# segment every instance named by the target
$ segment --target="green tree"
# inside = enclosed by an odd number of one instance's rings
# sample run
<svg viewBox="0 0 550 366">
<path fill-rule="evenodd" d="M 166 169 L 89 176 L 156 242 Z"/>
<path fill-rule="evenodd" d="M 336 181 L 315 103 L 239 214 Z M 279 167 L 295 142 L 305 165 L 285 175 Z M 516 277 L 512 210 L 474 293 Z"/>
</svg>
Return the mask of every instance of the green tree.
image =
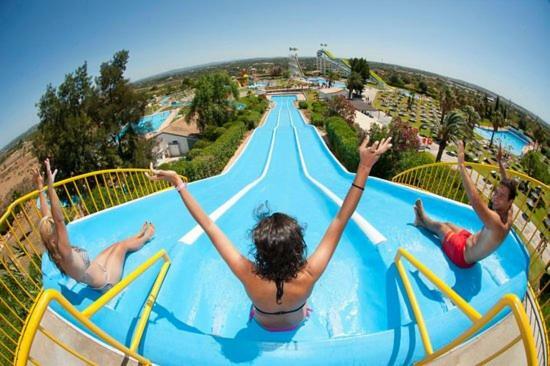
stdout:
<svg viewBox="0 0 550 366">
<path fill-rule="evenodd" d="M 537 151 L 530 151 L 521 158 L 521 164 L 526 173 L 530 176 L 546 184 L 550 184 L 550 165 L 545 161 L 546 159 L 543 154 Z"/>
<path fill-rule="evenodd" d="M 382 156 L 372 170 L 373 175 L 386 179 L 390 179 L 402 170 L 425 163 L 433 162 L 433 158 L 426 162 L 425 156 L 416 156 L 420 154 L 416 151 L 420 145 L 417 136 L 418 130 L 399 118 L 395 118 L 388 127 L 381 127 L 374 123 L 368 133 L 371 141 L 378 141 L 389 136 L 392 136 L 392 149 Z"/>
<path fill-rule="evenodd" d="M 188 78 L 189 77 L 184 77 L 181 82 L 180 86 L 180 90 L 185 93 L 186 92 L 193 88 L 193 83 L 192 79 Z"/>
<path fill-rule="evenodd" d="M 465 128 L 463 131 L 463 142 L 465 148 L 468 140 L 473 139 L 474 135 L 474 129 L 478 124 L 480 120 L 480 115 L 476 112 L 475 108 L 470 105 L 463 106 L 461 109 L 464 114 L 466 118 Z"/>
<path fill-rule="evenodd" d="M 435 127 L 436 134 L 439 147 L 438 152 L 436 158 L 436 162 L 440 162 L 443 153 L 449 141 L 455 141 L 460 138 L 463 132 L 465 123 L 465 117 L 461 111 L 454 110 L 446 115 L 442 122 L 438 123 Z"/>
<path fill-rule="evenodd" d="M 428 90 L 428 86 L 426 82 L 422 80 L 422 81 L 419 82 L 418 87 L 418 91 L 423 94 L 426 94 Z"/>
<path fill-rule="evenodd" d="M 217 72 L 202 75 L 196 82 L 195 95 L 192 101 L 188 115 L 191 119 L 196 117 L 198 127 L 203 132 L 207 125 L 220 126 L 229 121 L 234 112 L 234 107 L 230 98 L 238 99 L 238 89 L 236 84 L 226 72 Z"/>
<path fill-rule="evenodd" d="M 331 116 L 339 116 L 343 118 L 350 125 L 354 123 L 355 117 L 355 109 L 351 103 L 343 96 L 339 95 L 332 98 L 327 102 L 330 117 Z"/>
<path fill-rule="evenodd" d="M 535 140 L 537 143 L 537 150 L 541 149 L 543 145 L 544 146 L 548 139 L 548 137 L 547 133 L 541 124 L 540 122 L 536 124 L 536 126 L 533 131 L 533 136 Z"/>
<path fill-rule="evenodd" d="M 363 80 L 360 74 L 356 72 L 351 72 L 351 73 L 348 78 L 347 81 L 346 85 L 348 90 L 348 99 L 351 99 L 353 93 L 357 94 L 361 94 L 363 90 L 364 86 Z"/>
<path fill-rule="evenodd" d="M 455 96 L 453 92 L 450 88 L 446 87 L 440 93 L 439 97 L 440 109 L 441 112 L 440 125 L 443 124 L 443 121 L 447 113 L 455 108 L 456 104 L 456 100 Z"/>
<path fill-rule="evenodd" d="M 327 74 L 328 86 L 330 88 L 333 86 L 335 79 L 336 81 L 339 77 L 338 73 L 334 71 L 330 70 L 329 70 Z"/>
<path fill-rule="evenodd" d="M 96 97 L 90 77 L 87 72 L 86 62 L 73 72 L 66 75 L 64 81 L 58 88 L 48 85 L 45 92 L 37 103 L 39 120 L 38 130 L 33 142 L 35 156 L 41 161 L 48 157 L 52 158 L 58 170 L 58 179 L 62 179 L 72 175 L 97 169 L 96 157 L 98 152 L 98 148 L 102 143 L 101 136 L 96 125 L 90 117 L 90 110 Z"/>
<path fill-rule="evenodd" d="M 100 75 L 95 79 L 96 89 L 96 103 L 92 109 L 91 117 L 102 127 L 97 130 L 101 133 L 102 145 L 102 153 L 100 157 L 105 159 L 101 165 L 112 167 L 123 165 L 144 166 L 151 157 L 152 144 L 136 133 L 128 132 L 121 134 L 120 131 L 129 123 L 135 123 L 144 115 L 146 100 L 145 96 L 136 92 L 130 85 L 128 79 L 124 78 L 124 74 L 129 57 L 128 51 L 123 50 L 116 53 L 110 61 L 102 63 L 100 67 Z"/>
<path fill-rule="evenodd" d="M 491 120 L 491 124 L 493 128 L 490 141 L 490 147 L 492 147 L 494 139 L 495 132 L 497 132 L 499 128 L 503 127 L 505 122 L 504 118 L 500 110 L 497 110 L 493 115 Z"/>
<path fill-rule="evenodd" d="M 136 121 L 143 115 L 145 104 L 145 97 L 134 90 L 123 76 L 128 59 L 128 51 L 120 51 L 115 54 L 112 60 L 101 65 L 100 74 L 95 80 L 95 86 L 88 74 L 86 63 L 73 72 L 66 75 L 64 81 L 56 89 L 49 84 L 37 105 L 40 120 L 37 134 L 33 142 L 35 154 L 40 161 L 48 157 L 53 158 L 60 179 L 94 170 L 115 167 L 123 165 L 134 166 L 143 166 L 151 158 L 151 144 L 142 137 L 133 133 L 120 134 L 123 126 Z"/>
<path fill-rule="evenodd" d="M 366 59 L 362 58 L 352 58 L 348 60 L 351 68 L 351 71 L 358 73 L 361 77 L 364 84 L 370 76 L 370 69 Z"/>
</svg>

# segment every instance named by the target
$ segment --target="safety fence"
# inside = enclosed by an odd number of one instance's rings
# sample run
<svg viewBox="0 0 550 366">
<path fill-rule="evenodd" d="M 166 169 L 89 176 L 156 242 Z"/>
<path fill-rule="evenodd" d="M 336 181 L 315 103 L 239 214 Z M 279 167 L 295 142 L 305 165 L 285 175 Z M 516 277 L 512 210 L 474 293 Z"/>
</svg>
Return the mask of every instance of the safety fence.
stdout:
<svg viewBox="0 0 550 366">
<path fill-rule="evenodd" d="M 45 250 L 40 238 L 38 227 L 41 216 L 37 190 L 21 197 L 9 205 L 0 219 L 0 324 L 0 364 L 13 364 L 16 355 L 18 342 L 22 339 L 24 327 L 39 296 L 44 297 L 42 289 L 42 257 Z M 62 210 L 66 223 L 153 193 L 170 188 L 170 184 L 163 181 L 150 181 L 145 175 L 148 169 L 110 169 L 84 174 L 54 183 L 54 188 L 62 204 Z"/>
<path fill-rule="evenodd" d="M 536 317 L 541 319 L 540 328 L 536 336 L 537 349 L 543 349 L 546 360 L 548 353 L 548 334 L 547 330 L 550 323 L 550 250 L 548 243 L 550 236 L 550 191 L 549 186 L 523 173 L 512 170 L 507 170 L 507 177 L 515 180 L 518 184 L 518 193 L 514 201 L 513 208 L 514 231 L 518 235 L 530 254 L 529 271 L 530 294 L 534 295 L 536 300 L 532 307 L 538 313 Z M 462 178 L 456 162 L 442 162 L 419 166 L 405 171 L 392 178 L 393 182 L 421 189 L 459 202 L 468 203 L 468 198 L 462 184 Z M 466 162 L 466 170 L 484 199 L 488 202 L 495 188 L 500 181 L 499 166 Z"/>
<path fill-rule="evenodd" d="M 426 354 L 425 358 L 416 363 L 420 365 L 427 364 L 467 341 L 480 330 L 490 323 L 497 315 L 507 308 L 511 310 L 517 324 L 524 347 L 527 365 L 538 365 L 537 353 L 529 321 L 521 301 L 513 294 L 505 294 L 486 314 L 482 315 L 416 258 L 403 248 L 398 248 L 394 261 L 406 291 L 407 296 L 415 317 Z M 402 259 L 405 259 L 422 274 L 446 296 L 472 321 L 472 325 L 455 339 L 439 349 L 434 351 L 427 326 L 415 294 Z M 493 352 L 497 353 L 501 350 L 495 349 Z"/>
</svg>

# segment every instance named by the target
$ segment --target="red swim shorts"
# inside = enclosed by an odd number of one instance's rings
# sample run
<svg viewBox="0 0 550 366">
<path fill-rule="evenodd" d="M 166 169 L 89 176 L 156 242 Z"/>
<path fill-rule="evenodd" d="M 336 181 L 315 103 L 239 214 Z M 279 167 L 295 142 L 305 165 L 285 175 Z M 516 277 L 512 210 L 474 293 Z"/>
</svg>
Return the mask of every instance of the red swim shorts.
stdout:
<svg viewBox="0 0 550 366">
<path fill-rule="evenodd" d="M 451 230 L 445 237 L 443 243 L 442 248 L 444 252 L 449 258 L 455 264 L 459 267 L 464 268 L 468 268 L 474 265 L 466 262 L 464 257 L 466 246 L 467 240 L 472 234 L 466 230 L 462 230 L 457 233 Z"/>
</svg>

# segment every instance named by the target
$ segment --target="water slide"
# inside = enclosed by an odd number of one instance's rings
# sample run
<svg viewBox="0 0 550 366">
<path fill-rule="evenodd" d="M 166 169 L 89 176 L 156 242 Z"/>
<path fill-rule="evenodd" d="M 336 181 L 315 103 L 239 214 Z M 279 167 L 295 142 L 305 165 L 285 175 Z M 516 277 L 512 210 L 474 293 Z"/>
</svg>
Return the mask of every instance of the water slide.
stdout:
<svg viewBox="0 0 550 366">
<path fill-rule="evenodd" d="M 417 197 L 422 197 L 428 210 L 436 215 L 436 219 L 452 221 L 470 230 L 479 229 L 480 223 L 473 212 L 466 206 L 371 177 L 355 216 L 347 227 L 331 262 L 307 303 L 314 309 L 313 316 L 296 332 L 270 333 L 248 319 L 250 301 L 240 284 L 187 211 L 175 190 L 160 192 L 87 217 L 68 225 L 72 243 L 86 248 L 92 258 L 111 243 L 133 234 L 145 220 L 154 221 L 157 230 L 154 239 L 142 249 L 128 256 L 124 270 L 125 275 L 163 247 L 168 252 L 173 262 L 154 306 L 139 352 L 159 364 L 280 364 L 292 361 L 312 364 L 335 363 L 410 364 L 424 353 L 409 310 L 404 301 L 393 263 L 396 248 L 404 247 L 422 260 L 447 283 L 481 311 L 488 309 L 494 299 L 507 292 L 524 294 L 526 283 L 525 267 L 528 259 L 515 238 L 510 236 L 497 252 L 468 272 L 453 267 L 430 237 L 410 225 L 413 217 L 412 204 Z M 306 225 L 305 238 L 311 254 L 337 211 L 353 179 L 353 174 L 345 170 L 330 152 L 313 126 L 308 125 L 294 104 L 295 96 L 274 96 L 275 107 L 270 111 L 265 123 L 256 129 L 239 157 L 225 174 L 190 183 L 188 189 L 244 255 L 249 253 L 251 242 L 248 230 L 255 224 L 254 209 L 267 200 L 272 210 L 288 213 Z M 156 273 L 152 271 L 122 293 L 92 318 L 94 322 L 124 343 L 128 343 L 137 317 Z M 442 345 L 470 324 L 456 308 L 422 280 L 422 276 L 415 276 L 414 288 L 425 311 L 435 345 Z M 59 275 L 46 256 L 43 261 L 45 277 L 43 286 L 57 288 L 78 308 L 86 307 L 99 293 Z"/>
<path fill-rule="evenodd" d="M 351 72 L 351 68 L 348 59 L 340 58 L 336 57 L 332 52 L 326 49 L 322 49 L 317 52 L 317 57 L 323 60 L 322 62 L 327 62 L 343 76 L 347 77 Z M 370 75 L 372 79 L 376 80 L 377 84 L 381 87 L 385 87 L 386 84 L 382 78 L 377 74 L 374 71 L 370 70 Z"/>
</svg>

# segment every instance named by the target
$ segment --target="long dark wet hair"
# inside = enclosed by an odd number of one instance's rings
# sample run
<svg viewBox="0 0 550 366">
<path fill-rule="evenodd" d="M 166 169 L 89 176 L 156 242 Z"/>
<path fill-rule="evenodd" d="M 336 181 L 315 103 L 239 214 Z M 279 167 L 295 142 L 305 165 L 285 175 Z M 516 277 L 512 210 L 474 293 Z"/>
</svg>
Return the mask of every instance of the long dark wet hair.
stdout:
<svg viewBox="0 0 550 366">
<path fill-rule="evenodd" d="M 267 202 L 257 207 L 254 213 L 258 222 L 251 231 L 252 239 L 254 243 L 251 252 L 255 260 L 256 272 L 261 278 L 274 281 L 276 285 L 276 300 L 277 304 L 282 303 L 283 289 L 285 282 L 297 277 L 298 273 L 306 263 L 307 253 L 307 246 L 304 240 L 304 228 L 300 226 L 296 219 L 280 212 L 271 213 Z"/>
</svg>

